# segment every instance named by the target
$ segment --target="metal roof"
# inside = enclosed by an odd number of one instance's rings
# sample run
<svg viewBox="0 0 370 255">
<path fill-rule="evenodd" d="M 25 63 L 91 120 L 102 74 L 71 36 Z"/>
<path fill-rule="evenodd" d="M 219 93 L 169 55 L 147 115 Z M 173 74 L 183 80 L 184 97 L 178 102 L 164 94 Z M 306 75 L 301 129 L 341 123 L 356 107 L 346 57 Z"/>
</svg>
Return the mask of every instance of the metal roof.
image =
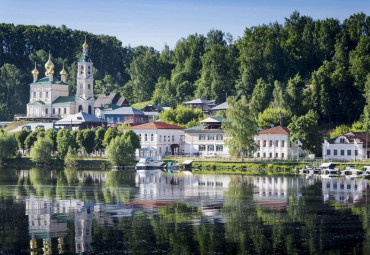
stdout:
<svg viewBox="0 0 370 255">
<path fill-rule="evenodd" d="M 79 113 L 72 115 L 67 116 L 67 117 L 60 120 L 56 122 L 57 125 L 72 124 L 93 123 L 106 123 L 106 121 L 102 119 L 100 119 L 94 116 L 84 112 L 79 112 Z"/>
<path fill-rule="evenodd" d="M 143 115 L 143 116 L 145 115 L 144 112 L 134 108 L 130 107 L 121 107 L 119 108 L 108 112 L 104 112 L 104 114 L 109 115 Z"/>
</svg>

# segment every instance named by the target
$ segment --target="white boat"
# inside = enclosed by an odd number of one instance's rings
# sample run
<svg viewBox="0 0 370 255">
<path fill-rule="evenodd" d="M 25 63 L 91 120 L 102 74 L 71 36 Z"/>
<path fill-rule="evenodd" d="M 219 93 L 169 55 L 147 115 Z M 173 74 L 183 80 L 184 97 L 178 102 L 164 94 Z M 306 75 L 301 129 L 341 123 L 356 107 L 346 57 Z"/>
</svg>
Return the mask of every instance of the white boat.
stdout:
<svg viewBox="0 0 370 255">
<path fill-rule="evenodd" d="M 370 166 L 365 166 L 364 169 L 363 177 L 368 178 L 370 177 Z"/>
<path fill-rule="evenodd" d="M 321 170 L 323 171 L 322 172 L 321 177 L 324 178 L 333 178 L 338 177 L 340 176 L 340 172 L 339 170 L 335 168 L 336 169 L 329 168 L 325 168 Z"/>
<path fill-rule="evenodd" d="M 343 172 L 343 175 L 347 178 L 353 179 L 351 178 L 357 178 L 362 177 L 366 175 L 366 171 L 362 171 L 358 169 L 357 169 L 353 166 L 347 166 Z"/>
<path fill-rule="evenodd" d="M 165 163 L 163 161 L 154 159 L 150 157 L 141 157 L 136 165 L 136 168 L 158 168 L 164 165 Z"/>
</svg>

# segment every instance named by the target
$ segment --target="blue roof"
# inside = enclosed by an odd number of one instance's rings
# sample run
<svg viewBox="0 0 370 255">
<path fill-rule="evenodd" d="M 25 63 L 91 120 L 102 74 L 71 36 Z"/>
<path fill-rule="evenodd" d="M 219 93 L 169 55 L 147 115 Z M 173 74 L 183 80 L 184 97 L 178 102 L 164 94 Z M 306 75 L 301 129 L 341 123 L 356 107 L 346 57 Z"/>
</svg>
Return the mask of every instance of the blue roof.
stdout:
<svg viewBox="0 0 370 255">
<path fill-rule="evenodd" d="M 223 103 L 218 105 L 212 108 L 211 110 L 225 110 L 229 108 L 228 105 L 228 103 L 226 102 Z"/>
<path fill-rule="evenodd" d="M 106 115 L 143 115 L 143 116 L 145 115 L 144 112 L 139 110 L 135 108 L 129 107 L 120 107 L 120 108 L 104 113 Z"/>
</svg>

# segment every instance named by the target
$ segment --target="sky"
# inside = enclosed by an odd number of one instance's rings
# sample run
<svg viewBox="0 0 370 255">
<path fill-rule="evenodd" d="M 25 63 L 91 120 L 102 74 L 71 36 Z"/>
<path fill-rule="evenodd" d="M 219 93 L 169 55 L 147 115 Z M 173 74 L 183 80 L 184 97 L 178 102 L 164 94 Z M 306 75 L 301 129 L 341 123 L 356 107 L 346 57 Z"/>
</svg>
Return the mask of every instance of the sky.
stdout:
<svg viewBox="0 0 370 255">
<path fill-rule="evenodd" d="M 211 29 L 217 29 L 230 34 L 236 39 L 242 37 L 246 27 L 256 26 L 278 21 L 281 25 L 296 9 L 302 15 L 309 16 L 315 19 L 336 18 L 342 21 L 355 13 L 363 12 L 370 16 L 370 0 L 222 0 L 103 0 L 66 0 L 62 1 L 56 0 L 49 1 L 41 0 L 34 1 L 30 0 L 0 0 L 0 23 L 8 23 L 30 25 L 52 25 L 58 27 L 65 25 L 69 28 L 85 31 L 95 34 L 103 34 L 117 37 L 121 41 L 123 46 L 129 45 L 133 47 L 140 45 L 151 46 L 158 50 L 162 50 L 166 44 L 173 49 L 179 39 L 184 38 L 191 34 L 197 33 L 206 35 Z"/>
</svg>

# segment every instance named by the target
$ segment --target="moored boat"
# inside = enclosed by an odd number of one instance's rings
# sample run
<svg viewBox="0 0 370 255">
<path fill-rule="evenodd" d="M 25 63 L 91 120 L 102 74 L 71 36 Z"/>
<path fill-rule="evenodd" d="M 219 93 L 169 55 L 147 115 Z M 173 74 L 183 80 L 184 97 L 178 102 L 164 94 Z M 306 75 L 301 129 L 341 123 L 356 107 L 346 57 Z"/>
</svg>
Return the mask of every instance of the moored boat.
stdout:
<svg viewBox="0 0 370 255">
<path fill-rule="evenodd" d="M 157 160 L 150 157 L 141 157 L 136 165 L 136 168 L 141 168 L 139 169 L 148 168 L 158 168 L 162 167 L 165 163 L 161 160 Z"/>
</svg>

